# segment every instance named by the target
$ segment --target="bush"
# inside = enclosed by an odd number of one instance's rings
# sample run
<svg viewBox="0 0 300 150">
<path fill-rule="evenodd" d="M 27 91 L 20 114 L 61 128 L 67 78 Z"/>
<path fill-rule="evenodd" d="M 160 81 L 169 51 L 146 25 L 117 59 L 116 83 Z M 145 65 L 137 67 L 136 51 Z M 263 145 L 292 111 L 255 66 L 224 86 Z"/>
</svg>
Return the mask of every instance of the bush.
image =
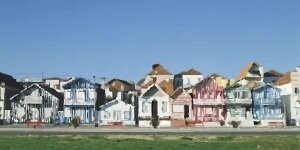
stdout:
<svg viewBox="0 0 300 150">
<path fill-rule="evenodd" d="M 241 121 L 232 121 L 228 123 L 230 124 L 234 127 L 232 128 L 238 128 L 241 123 Z"/>
<path fill-rule="evenodd" d="M 80 117 L 77 116 L 75 117 L 71 120 L 71 123 L 75 129 L 76 128 L 79 127 L 81 123 Z"/>
<path fill-rule="evenodd" d="M 221 120 L 220 121 L 220 125 L 223 126 L 225 125 L 225 121 Z"/>
<path fill-rule="evenodd" d="M 160 122 L 159 121 L 159 117 L 157 116 L 153 117 L 152 116 L 150 123 L 154 128 L 157 128 L 159 126 Z"/>
</svg>

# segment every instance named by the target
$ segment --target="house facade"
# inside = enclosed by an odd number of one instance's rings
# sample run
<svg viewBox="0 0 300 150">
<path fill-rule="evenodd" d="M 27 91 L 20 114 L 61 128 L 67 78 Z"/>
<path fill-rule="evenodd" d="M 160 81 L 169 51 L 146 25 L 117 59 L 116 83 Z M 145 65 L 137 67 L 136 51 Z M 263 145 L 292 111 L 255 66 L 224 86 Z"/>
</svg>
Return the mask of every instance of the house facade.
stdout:
<svg viewBox="0 0 300 150">
<path fill-rule="evenodd" d="M 252 90 L 253 106 L 253 117 L 257 124 L 257 125 L 266 126 L 278 126 L 282 127 L 285 125 L 283 109 L 281 98 L 281 90 L 269 84 L 264 85 L 256 88 Z"/>
<path fill-rule="evenodd" d="M 183 88 L 180 87 L 175 90 L 175 91 L 170 97 L 170 108 L 171 126 L 174 127 L 180 127 L 188 125 L 185 123 L 188 122 L 192 120 L 193 119 L 192 104 L 192 98 L 190 93 L 188 92 Z"/>
<path fill-rule="evenodd" d="M 173 81 L 174 77 L 175 76 L 171 73 L 161 65 L 159 64 L 155 64 L 153 65 L 152 66 L 152 70 L 141 80 L 137 83 L 137 90 L 141 91 L 140 92 L 140 93 L 144 93 L 148 88 L 150 86 L 154 84 L 158 84 L 164 81 L 170 82 L 168 81 Z"/>
<path fill-rule="evenodd" d="M 223 87 L 224 88 L 225 88 L 231 85 L 235 82 L 233 79 L 228 79 L 225 77 L 219 74 L 215 73 L 212 74 L 208 76 L 213 79 L 218 85 Z"/>
<path fill-rule="evenodd" d="M 55 90 L 47 86 L 43 85 L 35 84 L 33 84 L 23 90 L 19 93 L 10 98 L 12 110 L 11 114 L 12 116 L 12 121 L 16 123 L 24 123 L 28 120 L 35 121 L 40 121 L 44 123 L 54 123 L 55 119 L 58 119 L 58 113 L 59 101 L 63 101 L 63 95 L 59 93 Z"/>
<path fill-rule="evenodd" d="M 264 83 L 271 84 L 275 84 L 280 78 L 283 74 L 282 74 L 275 70 L 272 69 L 264 73 Z"/>
<path fill-rule="evenodd" d="M 193 87 L 202 80 L 203 80 L 203 75 L 198 71 L 192 68 L 193 69 L 190 69 L 186 71 L 184 71 L 174 76 L 174 90 L 180 87 L 187 88 Z"/>
<path fill-rule="evenodd" d="M 160 124 L 158 125 L 161 127 L 170 127 L 171 125 L 170 116 L 170 112 L 169 95 L 162 90 L 157 84 L 153 84 L 152 86 L 148 87 L 148 88 L 145 92 L 140 95 L 138 100 L 139 102 L 138 106 L 139 126 L 142 127 L 152 127 L 151 124 L 151 118 L 152 118 L 158 115 Z"/>
<path fill-rule="evenodd" d="M 89 123 L 93 123 L 94 120 L 95 122 L 94 110 L 95 112 L 95 104 L 97 96 L 97 86 L 93 83 L 83 78 L 77 78 L 72 81 L 68 83 L 63 86 L 64 92 L 64 123 L 68 123 L 76 116 L 80 118 L 82 123 L 89 124 Z"/>
<path fill-rule="evenodd" d="M 126 103 L 120 99 L 115 99 L 117 100 L 113 100 L 99 107 L 99 112 L 98 117 L 100 126 L 101 125 L 106 125 L 104 126 L 114 125 L 131 126 L 135 125 L 134 106 Z"/>
<path fill-rule="evenodd" d="M 43 79 L 43 84 L 44 84 L 58 91 L 59 92 L 63 92 L 63 86 L 69 82 L 70 82 L 75 79 L 72 77 L 70 77 L 66 79 L 61 78 L 57 77 L 50 77 L 52 78 L 47 78 Z"/>
<path fill-rule="evenodd" d="M 7 124 L 11 123 L 11 107 L 10 98 L 15 95 L 19 93 L 23 88 L 21 84 L 20 84 L 11 76 L 0 72 L 0 77 L 1 99 L 3 100 L 0 100 L 1 114 L 2 117 L 0 117 L 0 125 Z"/>
<path fill-rule="evenodd" d="M 194 118 L 196 125 L 207 126 L 220 126 L 220 122 L 225 121 L 225 116 L 226 116 L 224 107 L 225 103 L 224 94 L 224 88 L 216 83 L 217 82 L 210 77 L 207 77 L 198 84 L 196 86 L 193 92 L 193 98 Z"/>
<path fill-rule="evenodd" d="M 134 92 L 135 92 L 135 84 L 132 82 L 127 81 L 120 79 L 113 79 L 105 83 L 105 81 L 104 81 L 100 84 L 105 86 L 103 87 L 105 91 L 106 99 L 109 101 L 114 100 L 118 97 L 122 97 L 121 98 L 124 102 L 132 104 L 133 103 L 131 100 L 131 93 Z M 121 95 L 121 96 L 119 95 L 120 93 Z"/>
<path fill-rule="evenodd" d="M 239 84 L 243 85 L 247 85 L 250 81 L 261 82 L 265 81 L 264 80 L 264 72 L 263 68 L 259 63 L 255 62 L 249 64 L 245 67 L 244 67 L 238 76 L 236 80 Z"/>
<path fill-rule="evenodd" d="M 4 118 L 4 112 L 5 112 L 4 108 L 4 104 L 5 90 L 5 83 L 3 82 L 1 83 L 0 84 L 0 120 L 2 120 L 3 122 Z"/>
<path fill-rule="evenodd" d="M 286 73 L 277 81 L 275 85 L 282 90 L 281 98 L 285 105 L 287 125 L 295 125 L 300 126 L 300 67 L 295 67 L 297 68 L 293 71 Z"/>
<path fill-rule="evenodd" d="M 240 126 L 243 127 L 253 127 L 254 125 L 252 111 L 252 100 L 251 89 L 245 86 L 242 86 L 238 84 L 236 84 L 225 89 L 225 95 L 226 113 L 227 111 L 226 120 L 226 125 L 231 125 L 229 124 L 233 121 L 240 122 Z"/>
</svg>

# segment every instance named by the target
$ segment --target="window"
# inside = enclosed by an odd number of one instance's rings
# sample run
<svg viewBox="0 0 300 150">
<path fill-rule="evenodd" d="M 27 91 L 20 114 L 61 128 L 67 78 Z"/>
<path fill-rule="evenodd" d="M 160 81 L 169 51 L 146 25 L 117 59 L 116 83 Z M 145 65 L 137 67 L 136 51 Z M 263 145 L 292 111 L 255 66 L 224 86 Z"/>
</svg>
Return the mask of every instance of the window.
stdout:
<svg viewBox="0 0 300 150">
<path fill-rule="evenodd" d="M 242 98 L 244 98 L 242 99 L 248 98 L 249 93 L 244 91 L 243 94 Z"/>
<path fill-rule="evenodd" d="M 142 105 L 142 112 L 144 113 L 148 113 L 148 108 L 146 102 L 143 102 Z"/>
<path fill-rule="evenodd" d="M 110 112 L 106 111 L 105 110 L 104 117 L 106 119 L 110 119 Z"/>
<path fill-rule="evenodd" d="M 234 92 L 234 98 L 237 98 L 237 92 Z"/>
<path fill-rule="evenodd" d="M 114 111 L 113 114 L 113 119 L 116 120 L 121 120 L 121 111 Z"/>
<path fill-rule="evenodd" d="M 297 87 L 293 90 L 295 90 L 295 94 L 299 94 L 299 88 Z"/>
<path fill-rule="evenodd" d="M 126 120 L 130 120 L 131 119 L 130 116 L 130 111 L 124 111 L 124 119 Z"/>
<path fill-rule="evenodd" d="M 176 113 L 183 113 L 184 111 L 184 105 L 173 105 L 173 112 Z"/>
<path fill-rule="evenodd" d="M 167 102 L 162 102 L 162 112 L 165 113 L 167 112 Z"/>
</svg>

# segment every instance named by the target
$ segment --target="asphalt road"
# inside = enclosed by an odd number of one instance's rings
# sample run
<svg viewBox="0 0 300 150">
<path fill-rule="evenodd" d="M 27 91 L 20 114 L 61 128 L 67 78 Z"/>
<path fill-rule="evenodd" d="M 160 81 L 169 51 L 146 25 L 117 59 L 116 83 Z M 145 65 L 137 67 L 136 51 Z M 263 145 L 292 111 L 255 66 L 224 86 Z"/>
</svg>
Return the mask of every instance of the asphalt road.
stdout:
<svg viewBox="0 0 300 150">
<path fill-rule="evenodd" d="M 296 135 L 300 136 L 300 128 L 241 128 L 237 129 L 229 128 L 175 128 L 177 129 L 169 128 L 162 128 L 158 129 L 148 128 L 101 128 L 103 127 L 95 128 L 80 128 L 74 129 L 76 128 L 68 128 L 0 128 L 0 135 L 190 135 L 205 136 L 209 135 L 224 136 L 256 136 L 269 135 L 267 136 L 274 135 Z"/>
</svg>

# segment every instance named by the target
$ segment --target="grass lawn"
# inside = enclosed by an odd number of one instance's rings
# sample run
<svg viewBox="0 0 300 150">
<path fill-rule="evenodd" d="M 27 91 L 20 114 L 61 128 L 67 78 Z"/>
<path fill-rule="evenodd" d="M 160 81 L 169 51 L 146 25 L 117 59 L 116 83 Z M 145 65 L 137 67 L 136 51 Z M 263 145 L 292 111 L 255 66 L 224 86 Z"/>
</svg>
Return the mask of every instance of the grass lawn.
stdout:
<svg viewBox="0 0 300 150">
<path fill-rule="evenodd" d="M 3 150 L 78 150 L 131 150 L 136 149 L 140 150 L 144 149 L 149 150 L 169 150 L 183 150 L 188 149 L 195 150 L 193 149 L 202 150 L 218 150 L 216 149 L 231 150 L 238 149 L 245 150 L 262 149 L 277 150 L 286 150 L 290 149 L 296 150 L 300 149 L 300 136 L 268 136 L 246 137 L 221 137 L 209 136 L 205 137 L 197 136 L 129 136 L 122 135 L 116 136 L 28 136 L 20 136 L 10 135 L 8 136 L 0 135 L 0 149 Z"/>
</svg>

